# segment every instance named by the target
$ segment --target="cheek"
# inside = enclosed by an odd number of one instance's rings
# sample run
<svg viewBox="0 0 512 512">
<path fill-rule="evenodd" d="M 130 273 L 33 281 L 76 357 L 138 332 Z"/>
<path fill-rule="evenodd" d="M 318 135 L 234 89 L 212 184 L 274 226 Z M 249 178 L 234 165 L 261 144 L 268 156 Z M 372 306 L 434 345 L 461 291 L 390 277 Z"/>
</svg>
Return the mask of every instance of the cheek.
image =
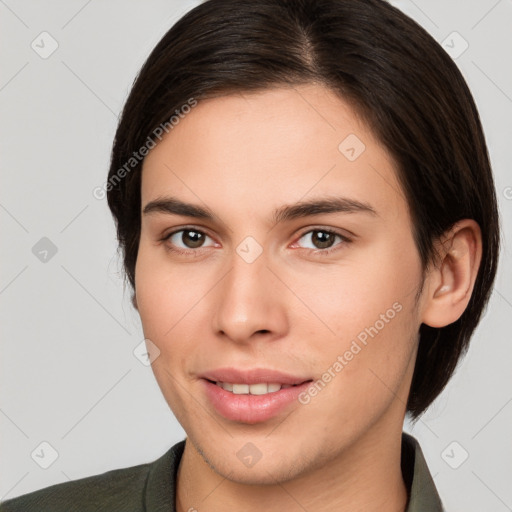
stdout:
<svg viewBox="0 0 512 512">
<path fill-rule="evenodd" d="M 204 299 L 215 280 L 211 281 L 192 264 L 177 265 L 171 264 L 164 250 L 141 244 L 136 267 L 135 280 L 138 309 L 145 336 L 158 346 L 161 355 L 155 368 L 164 364 L 169 368 L 185 368 L 186 356 L 200 348 L 205 326 L 209 325 L 209 312 L 205 305 Z M 165 378 L 164 374 L 157 376 Z"/>
<path fill-rule="evenodd" d="M 171 265 L 163 247 L 155 247 L 146 240 L 141 238 L 135 270 L 135 283 L 137 300 L 142 321 L 148 320 L 147 325 L 158 325 L 165 322 L 168 326 L 172 325 L 173 317 L 178 313 L 176 308 L 181 309 L 183 293 L 191 289 L 191 282 L 185 282 L 186 269 L 182 273 L 179 267 Z"/>
<path fill-rule="evenodd" d="M 410 311 L 414 306 L 414 298 L 421 279 L 421 266 L 413 247 L 402 255 L 390 242 L 372 245 L 372 250 L 350 253 L 342 264 L 300 272 L 288 276 L 288 281 L 294 283 L 294 290 L 309 311 L 304 310 L 307 315 L 325 333 L 345 339 L 353 338 L 376 323 L 380 331 L 392 324 L 401 323 L 402 311 Z M 395 317 L 400 318 L 397 323 Z"/>
<path fill-rule="evenodd" d="M 366 321 L 355 320 L 348 314 L 345 318 L 345 329 L 340 329 L 337 336 L 321 347 L 311 359 L 317 360 L 316 370 L 322 372 L 315 385 L 316 391 L 302 398 L 307 404 L 305 411 L 314 427 L 325 432 L 326 438 L 339 435 L 339 426 L 343 427 L 345 435 L 354 435 L 376 420 L 395 402 L 399 409 L 407 403 L 408 373 L 412 368 L 415 344 L 413 313 L 408 305 L 393 303 L 390 308 L 376 308 L 376 314 L 366 311 Z"/>
<path fill-rule="evenodd" d="M 198 339 L 197 334 L 187 329 L 189 315 L 198 312 L 192 308 L 197 301 L 197 292 L 190 283 L 185 272 L 180 272 L 178 267 L 172 268 L 166 263 L 163 251 L 141 244 L 137 260 L 135 275 L 135 281 L 138 309 L 142 324 L 144 336 L 157 346 L 160 352 L 151 365 L 152 371 L 166 401 L 182 425 L 188 426 L 186 412 L 190 407 L 190 403 L 183 394 L 183 388 L 186 384 L 182 373 L 187 367 L 187 358 Z"/>
<path fill-rule="evenodd" d="M 383 404 L 392 399 L 408 368 L 415 348 L 418 325 L 415 296 L 421 277 L 421 264 L 413 246 L 401 251 L 397 251 L 398 244 L 383 243 L 369 254 L 343 267 L 333 269 L 330 276 L 323 276 L 327 284 L 322 290 L 311 276 L 304 281 L 298 292 L 305 303 L 310 304 L 322 323 L 311 315 L 311 322 L 315 322 L 327 335 L 322 337 L 322 342 L 308 347 L 314 355 L 313 359 L 323 362 L 315 369 L 324 371 L 325 381 L 332 380 L 326 387 L 325 399 L 340 406 L 340 411 L 351 411 L 355 418 L 360 415 L 366 404 L 370 409 L 379 403 Z M 325 328 L 325 324 L 329 327 L 331 334 Z"/>
<path fill-rule="evenodd" d="M 135 272 L 135 284 L 139 315 L 140 315 L 145 335 L 148 339 L 162 340 L 175 322 L 174 318 L 179 307 L 175 291 L 179 285 L 176 281 L 177 277 L 170 274 L 158 256 L 161 251 L 147 245 L 141 239 Z"/>
</svg>

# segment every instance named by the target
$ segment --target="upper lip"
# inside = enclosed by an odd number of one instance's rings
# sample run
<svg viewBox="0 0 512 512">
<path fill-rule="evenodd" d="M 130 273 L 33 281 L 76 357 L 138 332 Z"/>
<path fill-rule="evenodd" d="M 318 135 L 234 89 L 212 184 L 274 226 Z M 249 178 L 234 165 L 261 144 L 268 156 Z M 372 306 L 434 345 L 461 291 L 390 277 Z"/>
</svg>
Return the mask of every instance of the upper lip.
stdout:
<svg viewBox="0 0 512 512">
<path fill-rule="evenodd" d="M 302 377 L 281 372 L 276 370 L 265 368 L 256 368 L 243 370 L 234 368 L 220 368 L 202 373 L 199 377 L 216 382 L 223 382 L 241 384 L 274 383 L 291 385 L 300 384 L 313 379 L 309 377 Z"/>
</svg>

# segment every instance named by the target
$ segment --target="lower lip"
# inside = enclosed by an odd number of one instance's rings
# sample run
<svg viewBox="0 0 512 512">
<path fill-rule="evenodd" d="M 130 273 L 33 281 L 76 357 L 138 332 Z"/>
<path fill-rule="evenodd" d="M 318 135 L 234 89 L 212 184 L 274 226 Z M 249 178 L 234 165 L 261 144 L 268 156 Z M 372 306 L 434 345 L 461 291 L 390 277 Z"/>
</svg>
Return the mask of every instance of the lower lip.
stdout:
<svg viewBox="0 0 512 512">
<path fill-rule="evenodd" d="M 218 413 L 228 419 L 233 421 L 252 424 L 266 421 L 275 416 L 296 401 L 298 401 L 298 396 L 308 388 L 312 381 L 263 395 L 239 394 L 234 394 L 205 379 L 201 379 L 205 388 L 206 394 Z"/>
</svg>

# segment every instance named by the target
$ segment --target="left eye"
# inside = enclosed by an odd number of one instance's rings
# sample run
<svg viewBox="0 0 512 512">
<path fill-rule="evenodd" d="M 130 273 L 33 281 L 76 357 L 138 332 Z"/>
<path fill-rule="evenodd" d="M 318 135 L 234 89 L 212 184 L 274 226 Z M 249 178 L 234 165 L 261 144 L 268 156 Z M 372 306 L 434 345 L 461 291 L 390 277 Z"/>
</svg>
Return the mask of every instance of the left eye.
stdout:
<svg viewBox="0 0 512 512">
<path fill-rule="evenodd" d="M 344 242 L 351 242 L 348 238 L 336 232 L 330 230 L 324 229 L 315 229 L 305 233 L 299 238 L 299 241 L 303 239 L 309 239 L 313 245 L 313 247 L 305 247 L 308 249 L 314 250 L 318 250 L 321 252 L 330 252 L 331 248 L 332 248 L 336 238 L 337 238 Z M 342 244 L 336 244 L 339 245 L 344 245 Z"/>
</svg>

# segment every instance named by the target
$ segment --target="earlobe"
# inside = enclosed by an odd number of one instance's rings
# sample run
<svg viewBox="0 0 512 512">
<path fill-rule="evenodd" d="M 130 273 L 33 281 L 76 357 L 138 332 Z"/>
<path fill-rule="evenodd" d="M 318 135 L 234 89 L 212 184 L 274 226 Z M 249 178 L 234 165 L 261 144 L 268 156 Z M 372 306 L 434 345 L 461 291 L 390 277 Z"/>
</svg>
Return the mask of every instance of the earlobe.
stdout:
<svg viewBox="0 0 512 512">
<path fill-rule="evenodd" d="M 465 219 L 456 223 L 443 237 L 438 249 L 440 263 L 432 270 L 428 277 L 428 293 L 425 299 L 422 316 L 422 322 L 432 327 L 440 328 L 455 322 L 464 312 L 470 300 L 480 265 L 482 253 L 481 231 L 477 222 L 471 219 Z"/>
</svg>

